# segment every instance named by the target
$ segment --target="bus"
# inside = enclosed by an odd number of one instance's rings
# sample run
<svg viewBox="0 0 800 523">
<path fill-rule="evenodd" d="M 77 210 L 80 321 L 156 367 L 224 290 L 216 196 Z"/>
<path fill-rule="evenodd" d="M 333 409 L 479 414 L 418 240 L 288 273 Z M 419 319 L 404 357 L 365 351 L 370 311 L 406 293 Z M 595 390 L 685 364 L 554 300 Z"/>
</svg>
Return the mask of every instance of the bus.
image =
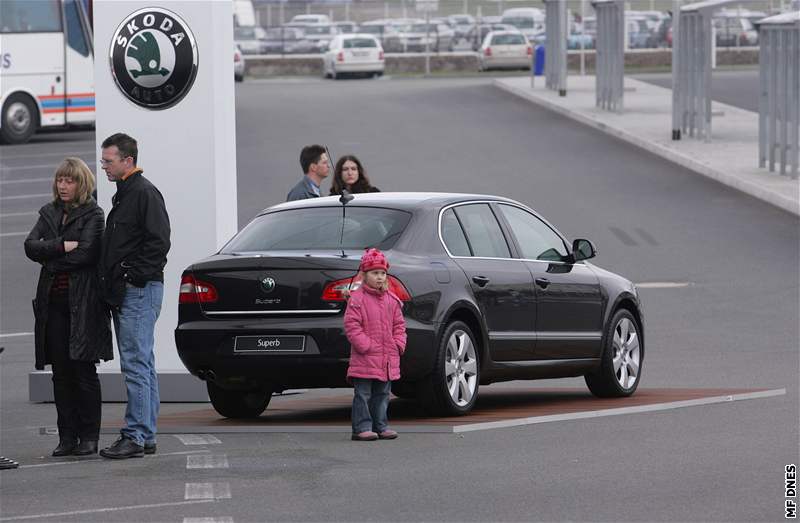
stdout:
<svg viewBox="0 0 800 523">
<path fill-rule="evenodd" d="M 82 0 L 0 0 L 0 106 L 2 110 L 0 117 L 0 140 L 5 143 L 17 144 L 27 142 L 36 131 L 44 128 L 94 124 L 95 118 L 94 59 L 92 31 L 87 14 L 87 3 Z"/>
</svg>

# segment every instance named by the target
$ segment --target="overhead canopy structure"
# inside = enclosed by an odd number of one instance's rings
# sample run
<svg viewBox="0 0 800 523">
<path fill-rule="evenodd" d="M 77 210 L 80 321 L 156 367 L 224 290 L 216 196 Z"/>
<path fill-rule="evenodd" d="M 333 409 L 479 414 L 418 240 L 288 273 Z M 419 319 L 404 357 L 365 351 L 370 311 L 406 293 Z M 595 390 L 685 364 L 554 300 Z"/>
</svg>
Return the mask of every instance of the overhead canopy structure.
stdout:
<svg viewBox="0 0 800 523">
<path fill-rule="evenodd" d="M 774 172 L 778 162 L 780 174 L 798 178 L 798 162 L 800 115 L 800 11 L 764 18 L 760 23 L 760 54 L 759 58 L 760 78 L 759 119 L 759 167 L 768 166 L 770 171 Z"/>
<path fill-rule="evenodd" d="M 683 134 L 711 141 L 711 83 L 712 45 L 712 16 L 714 12 L 729 4 L 740 3 L 742 0 L 708 0 L 687 5 L 680 8 L 678 15 L 673 21 L 673 71 L 677 72 L 673 77 L 673 127 L 672 139 L 679 140 Z"/>
<path fill-rule="evenodd" d="M 597 16 L 596 64 L 595 78 L 596 82 L 596 106 L 611 111 L 622 112 L 624 99 L 624 61 L 625 31 L 624 0 L 596 0 L 592 2 Z"/>
</svg>

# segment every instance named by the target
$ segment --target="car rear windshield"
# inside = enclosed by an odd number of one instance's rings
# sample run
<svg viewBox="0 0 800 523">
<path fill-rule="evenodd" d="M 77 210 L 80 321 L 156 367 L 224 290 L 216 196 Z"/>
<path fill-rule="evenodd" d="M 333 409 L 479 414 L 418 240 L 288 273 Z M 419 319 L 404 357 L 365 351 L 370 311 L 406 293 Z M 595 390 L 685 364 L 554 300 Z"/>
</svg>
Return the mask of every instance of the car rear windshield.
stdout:
<svg viewBox="0 0 800 523">
<path fill-rule="evenodd" d="M 376 41 L 370 38 L 352 38 L 348 39 L 345 39 L 342 46 L 346 49 L 355 48 L 373 48 L 377 47 Z"/>
<path fill-rule="evenodd" d="M 260 252 L 274 250 L 337 250 L 341 248 L 349 250 L 362 250 L 369 247 L 376 247 L 382 250 L 388 250 L 395 244 L 406 227 L 411 217 L 411 213 L 392 209 L 368 207 L 347 207 L 344 225 L 343 239 L 340 245 L 340 238 L 342 234 L 342 207 L 327 207 L 325 208 L 305 208 L 274 212 L 257 217 L 233 238 L 222 250 L 222 254 L 233 254 L 246 252 Z"/>
<path fill-rule="evenodd" d="M 492 43 L 494 45 L 525 45 L 525 40 L 523 36 L 519 34 L 507 34 L 505 35 L 497 35 L 493 36 Z"/>
</svg>

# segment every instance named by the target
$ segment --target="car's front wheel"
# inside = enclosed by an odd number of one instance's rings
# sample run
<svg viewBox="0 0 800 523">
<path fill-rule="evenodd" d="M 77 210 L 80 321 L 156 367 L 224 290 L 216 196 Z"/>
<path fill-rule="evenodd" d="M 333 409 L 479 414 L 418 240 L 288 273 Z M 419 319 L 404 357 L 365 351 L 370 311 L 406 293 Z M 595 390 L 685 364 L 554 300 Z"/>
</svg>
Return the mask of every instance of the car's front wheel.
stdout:
<svg viewBox="0 0 800 523">
<path fill-rule="evenodd" d="M 479 366 L 478 353 L 474 337 L 469 327 L 461 321 L 454 321 L 446 326 L 438 348 L 433 371 L 426 381 L 422 398 L 425 406 L 432 414 L 454 416 L 467 414 L 472 408 L 477 398 L 479 385 Z"/>
<path fill-rule="evenodd" d="M 605 345 L 599 369 L 591 373 L 585 375 L 585 381 L 592 394 L 599 397 L 623 397 L 632 395 L 638 386 L 641 376 L 644 353 L 644 347 L 637 321 L 627 309 L 620 309 L 613 316 L 609 324 L 609 329 L 605 337 Z"/>
<path fill-rule="evenodd" d="M 271 392 L 264 390 L 237 390 L 225 389 L 209 381 L 207 384 L 207 391 L 213 407 L 221 415 L 228 418 L 254 418 L 258 417 L 263 413 L 270 401 L 271 397 Z"/>
</svg>

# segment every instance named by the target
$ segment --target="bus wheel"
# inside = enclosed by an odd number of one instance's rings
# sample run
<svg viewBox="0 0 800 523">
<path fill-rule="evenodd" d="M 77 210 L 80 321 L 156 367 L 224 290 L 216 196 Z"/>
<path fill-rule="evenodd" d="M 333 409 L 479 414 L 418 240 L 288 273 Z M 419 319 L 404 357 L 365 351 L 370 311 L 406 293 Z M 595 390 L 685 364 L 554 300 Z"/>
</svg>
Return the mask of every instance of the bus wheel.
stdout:
<svg viewBox="0 0 800 523">
<path fill-rule="evenodd" d="M 4 143 L 13 144 L 18 144 L 27 142 L 36 130 L 38 126 L 38 114 L 36 106 L 28 96 L 18 93 L 9 97 L 3 105 L 2 112 L 2 124 L 0 127 L 0 138 Z"/>
</svg>

